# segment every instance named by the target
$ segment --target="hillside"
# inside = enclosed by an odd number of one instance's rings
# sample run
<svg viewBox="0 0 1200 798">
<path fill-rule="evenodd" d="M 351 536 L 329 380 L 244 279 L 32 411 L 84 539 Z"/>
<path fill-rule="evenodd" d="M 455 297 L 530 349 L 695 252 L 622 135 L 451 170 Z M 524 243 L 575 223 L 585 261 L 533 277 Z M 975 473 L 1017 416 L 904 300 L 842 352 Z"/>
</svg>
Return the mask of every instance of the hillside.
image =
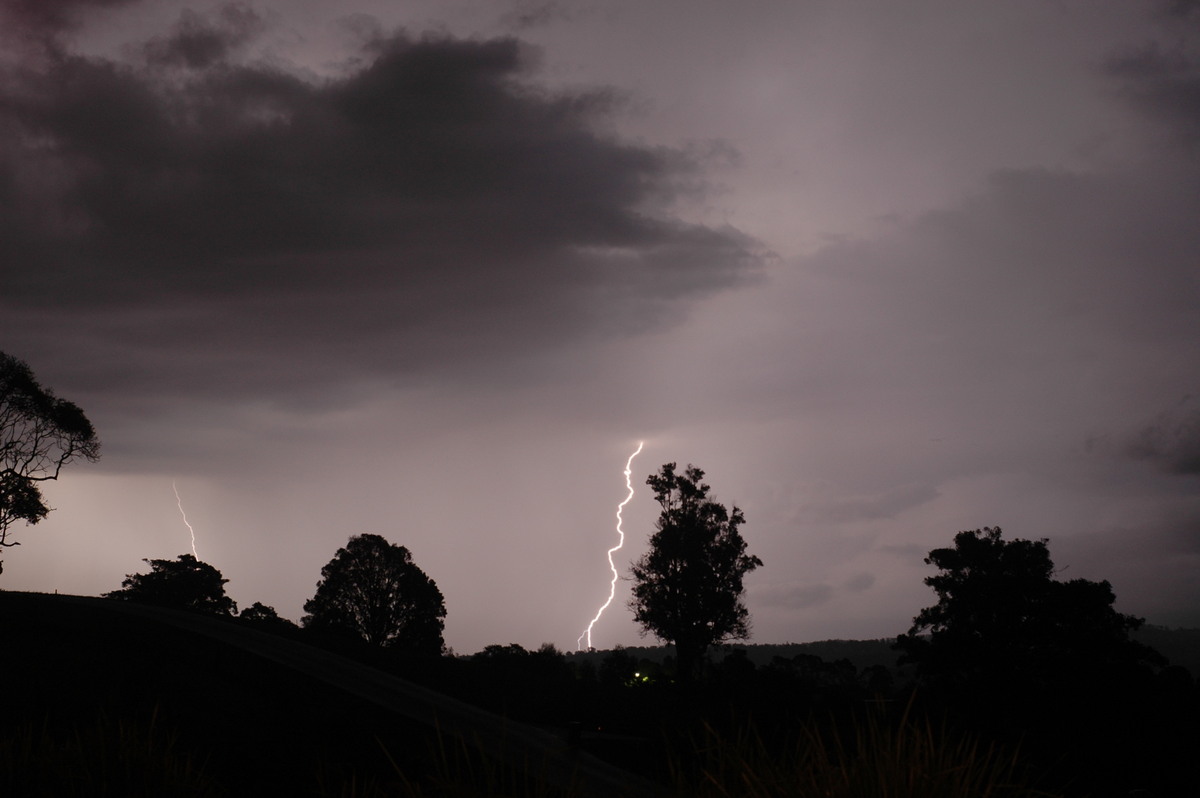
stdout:
<svg viewBox="0 0 1200 798">
<path fill-rule="evenodd" d="M 582 778 L 602 792 L 616 782 L 627 792 L 639 792 L 638 780 L 572 748 L 559 737 L 498 717 L 339 656 L 226 620 L 97 599 L 0 592 L 0 636 L 6 652 L 0 665 L 0 795 L 372 795 L 376 786 L 391 795 L 404 795 L 403 784 L 435 781 L 483 752 L 492 761 L 516 762 L 527 772 L 536 767 L 537 778 L 563 784 Z"/>
</svg>

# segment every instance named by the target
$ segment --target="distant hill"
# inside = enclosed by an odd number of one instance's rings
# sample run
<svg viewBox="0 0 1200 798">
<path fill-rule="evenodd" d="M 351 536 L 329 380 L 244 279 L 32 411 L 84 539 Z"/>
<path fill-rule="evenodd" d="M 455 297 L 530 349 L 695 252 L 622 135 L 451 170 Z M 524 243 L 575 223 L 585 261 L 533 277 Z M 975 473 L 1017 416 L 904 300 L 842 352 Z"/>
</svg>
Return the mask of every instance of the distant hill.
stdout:
<svg viewBox="0 0 1200 798">
<path fill-rule="evenodd" d="M 733 650 L 744 650 L 749 660 L 760 667 L 770 664 L 777 657 L 788 659 L 803 654 L 816 656 L 827 662 L 845 659 L 851 662 L 860 671 L 873 666 L 882 666 L 895 670 L 898 654 L 893 648 L 895 637 L 869 640 L 846 640 L 838 639 L 800 643 L 764 644 L 736 644 L 713 652 L 712 659 L 718 663 Z M 1194 677 L 1200 678 L 1200 629 L 1172 629 L 1165 627 L 1148 625 L 1133 635 L 1135 639 L 1155 649 L 1165 656 L 1172 665 L 1179 665 L 1188 669 Z M 620 649 L 640 660 L 659 662 L 675 654 L 672 646 L 638 646 Z M 591 652 L 574 652 L 566 655 L 574 661 L 589 661 L 597 666 L 611 650 L 598 650 Z"/>
<path fill-rule="evenodd" d="M 749 659 L 757 665 L 767 665 L 776 658 L 790 659 L 801 654 L 816 656 L 828 662 L 844 659 L 850 661 L 859 670 L 874 666 L 881 666 L 891 669 L 896 667 L 897 653 L 892 648 L 895 638 L 884 638 L 871 640 L 846 640 L 836 639 L 804 643 L 760 644 L 733 647 L 745 649 Z"/>
</svg>

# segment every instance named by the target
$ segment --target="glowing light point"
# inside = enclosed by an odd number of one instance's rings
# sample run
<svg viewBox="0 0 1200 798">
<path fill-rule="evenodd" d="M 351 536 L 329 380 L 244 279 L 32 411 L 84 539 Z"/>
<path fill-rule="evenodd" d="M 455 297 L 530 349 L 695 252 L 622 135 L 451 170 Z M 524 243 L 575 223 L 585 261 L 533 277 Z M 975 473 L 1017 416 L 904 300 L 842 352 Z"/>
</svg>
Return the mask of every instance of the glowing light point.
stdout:
<svg viewBox="0 0 1200 798">
<path fill-rule="evenodd" d="M 191 536 L 191 545 L 193 556 L 199 559 L 196 547 L 195 536 L 194 530 L 191 524 L 189 523 L 181 501 L 180 495 L 177 488 L 175 480 L 172 480 L 172 487 L 176 498 L 178 508 L 184 523 L 187 527 Z"/>
<path fill-rule="evenodd" d="M 617 522 L 615 527 L 619 537 L 617 545 L 609 549 L 607 554 L 609 567 L 612 573 L 609 595 L 587 627 L 577 640 L 577 650 L 582 649 L 585 637 L 588 649 L 592 648 L 591 631 L 615 597 L 615 588 L 619 575 L 613 559 L 613 554 L 622 548 L 624 543 L 624 533 L 622 527 L 622 513 L 623 509 L 633 497 L 634 493 L 631 481 L 632 470 L 631 466 L 633 459 L 643 450 L 644 442 L 639 442 L 636 450 L 629 456 L 624 469 L 625 482 L 628 493 L 624 500 L 618 505 L 616 513 Z"/>
</svg>

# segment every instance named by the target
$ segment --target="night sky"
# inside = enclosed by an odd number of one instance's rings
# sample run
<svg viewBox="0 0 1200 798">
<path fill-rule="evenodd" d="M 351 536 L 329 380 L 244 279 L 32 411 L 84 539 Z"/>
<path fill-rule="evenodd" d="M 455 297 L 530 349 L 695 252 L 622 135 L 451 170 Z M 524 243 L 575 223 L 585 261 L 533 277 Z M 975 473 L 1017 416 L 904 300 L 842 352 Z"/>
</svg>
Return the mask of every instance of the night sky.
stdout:
<svg viewBox="0 0 1200 798">
<path fill-rule="evenodd" d="M 1046 538 L 1061 578 L 1109 579 L 1120 609 L 1161 625 L 1200 626 L 1200 4 L 1192 2 L 845 2 L 257 0 L 238 4 L 168 0 L 0 0 L 0 349 L 27 361 L 43 384 L 84 407 L 104 443 L 99 464 L 73 464 L 46 492 L 56 510 L 4 553 L 2 588 L 97 595 L 151 559 L 191 551 L 172 482 L 195 529 L 198 556 L 222 570 L 239 605 L 261 601 L 298 620 L 324 565 L 352 534 L 375 533 L 406 546 L 447 598 L 446 642 L 461 654 L 495 643 L 572 648 L 606 594 L 624 463 L 640 441 L 619 569 L 643 552 L 658 510 L 643 481 L 665 461 L 701 466 L 718 500 L 744 509 L 749 550 L 765 563 L 746 580 L 756 643 L 895 636 L 932 597 L 923 556 L 961 530 L 1001 525 L 1007 537 Z M 592 635 L 596 647 L 641 644 L 623 584 Z"/>
</svg>

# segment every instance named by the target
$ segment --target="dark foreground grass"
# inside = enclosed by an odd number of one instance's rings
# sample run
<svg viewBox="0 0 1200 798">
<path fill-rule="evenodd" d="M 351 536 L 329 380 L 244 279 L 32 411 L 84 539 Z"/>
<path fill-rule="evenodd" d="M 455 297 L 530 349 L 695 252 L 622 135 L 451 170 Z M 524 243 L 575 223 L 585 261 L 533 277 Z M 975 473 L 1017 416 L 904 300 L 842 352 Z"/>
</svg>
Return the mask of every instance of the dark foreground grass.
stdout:
<svg viewBox="0 0 1200 798">
<path fill-rule="evenodd" d="M 0 796 L 19 796 L 25 798 L 224 798 L 230 796 L 270 794 L 271 786 L 254 779 L 251 787 L 207 766 L 210 752 L 184 751 L 176 734 L 165 728 L 155 713 L 148 720 L 104 716 L 74 728 L 54 729 L 47 724 L 22 728 L 0 737 Z M 286 779 L 287 790 L 278 794 L 313 796 L 317 798 L 466 798 L 470 796 L 511 796 L 515 798 L 567 798 L 584 794 L 583 788 L 554 788 L 536 763 L 499 761 L 479 754 L 471 745 L 447 736 L 438 736 L 424 753 L 425 768 L 413 769 L 411 751 L 399 759 L 381 740 L 374 741 L 385 768 L 359 768 L 338 758 L 295 761 Z"/>
<path fill-rule="evenodd" d="M 672 794 L 700 798 L 933 798 L 1033 798 L 1053 795 L 1035 788 L 1017 752 L 986 743 L 971 734 L 956 734 L 927 720 L 918 720 L 908 712 L 897 722 L 887 720 L 880 714 L 867 714 L 845 728 L 833 723 L 808 722 L 792 740 L 782 744 L 765 742 L 750 728 L 744 728 L 731 738 L 706 729 L 693 756 L 673 758 Z"/>
<path fill-rule="evenodd" d="M 765 741 L 747 726 L 735 733 L 720 733 L 707 726 L 690 746 L 674 746 L 666 764 L 671 778 L 661 786 L 662 795 L 698 798 L 1033 798 L 1051 795 L 1033 788 L 1017 754 L 982 742 L 973 736 L 955 734 L 906 713 L 897 723 L 872 714 L 844 726 L 811 722 L 789 742 Z M 0 740 L 0 795 L 66 798 L 180 796 L 210 798 L 248 794 L 209 769 L 205 751 L 182 751 L 176 735 L 154 714 L 145 719 L 98 717 L 94 722 L 66 730 L 27 727 Z M 363 771 L 334 758 L 296 762 L 289 783 L 306 785 L 298 794 L 329 798 L 468 798 L 505 795 L 511 798 L 573 798 L 589 794 L 585 784 L 565 789 L 550 786 L 536 763 L 499 761 L 483 756 L 462 740 L 440 736 L 430 741 L 422 758 L 427 766 L 415 772 L 408 764 L 412 756 L 396 757 L 385 742 L 375 741 L 388 767 Z"/>
<path fill-rule="evenodd" d="M 215 798 L 224 794 L 205 773 L 204 763 L 178 748 L 176 735 L 162 728 L 155 713 L 146 721 L 100 715 L 94 722 L 68 729 L 52 728 L 49 723 L 17 730 L 0 739 L 0 795 L 34 798 L 87 798 L 173 796 L 184 798 Z"/>
</svg>

